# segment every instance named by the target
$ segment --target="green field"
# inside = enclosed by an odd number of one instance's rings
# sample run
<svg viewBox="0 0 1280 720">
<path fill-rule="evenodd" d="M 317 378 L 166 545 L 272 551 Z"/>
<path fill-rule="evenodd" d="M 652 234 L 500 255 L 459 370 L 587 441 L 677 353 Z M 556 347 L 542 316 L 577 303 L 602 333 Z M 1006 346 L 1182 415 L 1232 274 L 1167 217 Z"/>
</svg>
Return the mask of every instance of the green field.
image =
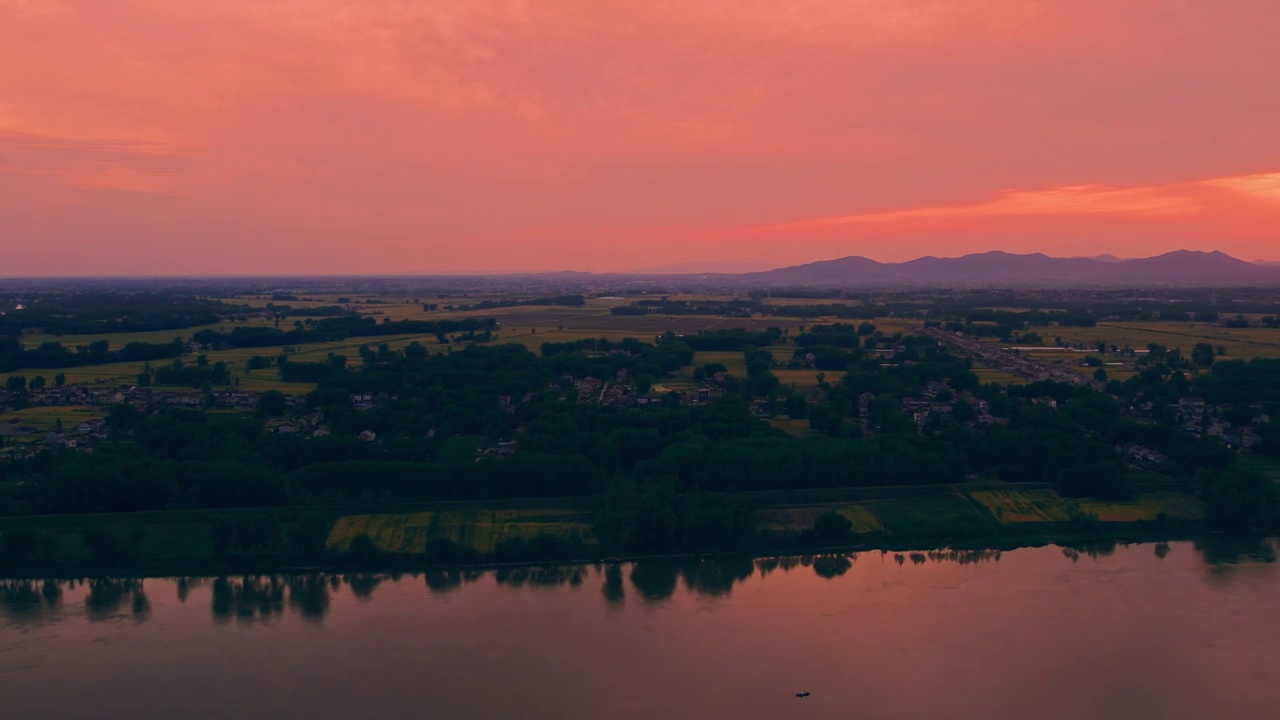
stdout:
<svg viewBox="0 0 1280 720">
<path fill-rule="evenodd" d="M 694 367 L 700 367 L 707 364 L 720 364 L 726 367 L 728 373 L 739 378 L 744 378 L 746 374 L 745 358 L 742 352 L 723 352 L 701 351 L 694 354 Z"/>
<path fill-rule="evenodd" d="M 760 528 L 773 531 L 800 531 L 812 529 L 817 518 L 827 512 L 836 512 L 850 521 L 852 525 L 851 531 L 855 534 L 871 533 L 880 531 L 882 526 L 880 520 L 865 507 L 857 504 L 836 504 L 832 505 L 818 505 L 787 508 L 775 508 L 759 511 Z"/>
<path fill-rule="evenodd" d="M 570 509 L 545 508 L 532 510 L 460 510 L 390 514 L 349 515 L 338 518 L 329 534 L 326 546 L 329 550 L 346 551 L 355 537 L 362 535 L 369 537 L 382 553 L 419 554 L 426 552 L 429 539 L 442 538 L 485 554 L 492 553 L 502 540 L 512 538 L 529 539 L 538 535 L 579 536 L 590 541 L 590 517 Z"/>
<path fill-rule="evenodd" d="M 1253 470 L 1274 481 L 1280 482 L 1280 456 L 1273 456 L 1253 454 L 1238 455 L 1237 464 Z"/>
<path fill-rule="evenodd" d="M 813 437 L 818 435 L 818 432 L 813 430 L 806 419 L 798 419 L 782 417 L 774 417 L 767 420 L 770 425 L 796 437 Z"/>
<path fill-rule="evenodd" d="M 931 538 L 975 536 L 990 532 L 999 525 L 982 507 L 965 495 L 957 494 L 908 500 L 893 500 L 878 502 L 868 506 L 879 518 L 890 535 L 901 537 L 927 537 Z"/>
</svg>

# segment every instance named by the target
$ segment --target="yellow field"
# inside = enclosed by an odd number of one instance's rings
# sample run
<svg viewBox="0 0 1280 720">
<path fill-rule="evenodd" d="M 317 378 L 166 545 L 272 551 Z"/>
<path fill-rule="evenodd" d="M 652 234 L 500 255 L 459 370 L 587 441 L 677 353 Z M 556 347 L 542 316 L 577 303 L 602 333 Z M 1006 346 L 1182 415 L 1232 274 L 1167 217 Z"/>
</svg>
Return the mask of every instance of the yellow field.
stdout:
<svg viewBox="0 0 1280 720">
<path fill-rule="evenodd" d="M 1055 335 L 1067 342 L 1080 342 L 1090 345 L 1098 339 L 1122 348 L 1128 346 L 1136 350 L 1145 349 L 1149 343 L 1160 343 L 1171 349 L 1180 348 L 1184 356 L 1188 357 L 1195 344 L 1206 342 L 1215 346 L 1222 345 L 1227 349 L 1227 358 L 1280 357 L 1280 329 L 1260 328 L 1228 328 L 1190 322 L 1119 322 L 1115 323 L 1100 323 L 1095 327 L 1051 327 L 1038 330 L 1050 343 Z"/>
<path fill-rule="evenodd" d="M 821 371 L 809 369 L 776 369 L 772 371 L 782 385 L 793 385 L 799 390 L 803 391 L 817 387 L 818 383 L 817 376 Z M 845 373 L 839 372 L 825 372 L 826 379 L 829 383 L 840 380 Z"/>
<path fill-rule="evenodd" d="M 724 365 L 727 369 L 728 373 L 738 378 L 746 378 L 745 358 L 742 352 L 723 352 L 701 351 L 694 354 L 694 366 L 699 367 L 706 364 L 713 363 Z"/>
<path fill-rule="evenodd" d="M 58 419 L 62 420 L 64 429 L 68 430 L 87 420 L 104 417 L 106 408 L 81 406 L 60 406 L 54 407 L 42 406 L 0 413 L 0 421 L 6 421 L 15 418 L 21 418 L 27 426 L 42 431 L 52 431 Z"/>
<path fill-rule="evenodd" d="M 970 492 L 970 496 L 986 507 L 1001 523 L 1038 522 L 1053 522 L 1070 520 L 1071 504 L 1050 490 L 1028 490 L 1026 491 L 992 491 Z"/>
<path fill-rule="evenodd" d="M 1128 502 L 1115 502 L 1089 499 L 1075 500 L 1064 498 L 1049 490 L 972 491 L 969 495 L 985 506 L 1003 524 L 1030 522 L 1065 522 L 1080 514 L 1095 515 L 1102 522 L 1129 522 L 1143 520 L 1155 520 L 1161 513 L 1172 519 L 1199 519 L 1204 517 L 1204 506 L 1197 500 L 1186 494 L 1174 492 L 1159 492 L 1145 493 Z"/>
<path fill-rule="evenodd" d="M 517 537 L 530 538 L 540 534 L 567 536 L 576 533 L 591 543 L 590 524 L 580 514 L 560 509 L 540 509 L 536 510 L 471 510 L 345 516 L 337 519 L 325 544 L 329 550 L 345 551 L 358 535 L 367 535 L 382 552 L 406 554 L 420 554 L 426 551 L 428 540 L 435 538 L 447 539 L 481 553 L 492 553 L 500 540 Z"/>
</svg>

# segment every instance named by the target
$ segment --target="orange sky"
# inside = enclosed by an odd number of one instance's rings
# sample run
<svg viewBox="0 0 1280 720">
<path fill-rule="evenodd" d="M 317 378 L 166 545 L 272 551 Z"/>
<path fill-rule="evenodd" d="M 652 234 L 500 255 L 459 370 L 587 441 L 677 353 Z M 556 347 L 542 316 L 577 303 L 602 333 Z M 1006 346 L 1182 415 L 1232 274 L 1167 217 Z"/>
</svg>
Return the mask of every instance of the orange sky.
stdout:
<svg viewBox="0 0 1280 720">
<path fill-rule="evenodd" d="M 0 275 L 422 272 L 639 269 L 728 259 L 778 265 L 856 254 L 889 261 L 990 250 L 1140 256 L 1181 248 L 1221 250 L 1245 259 L 1280 259 L 1280 2 L 1271 0 L 649 0 L 0 0 Z"/>
</svg>

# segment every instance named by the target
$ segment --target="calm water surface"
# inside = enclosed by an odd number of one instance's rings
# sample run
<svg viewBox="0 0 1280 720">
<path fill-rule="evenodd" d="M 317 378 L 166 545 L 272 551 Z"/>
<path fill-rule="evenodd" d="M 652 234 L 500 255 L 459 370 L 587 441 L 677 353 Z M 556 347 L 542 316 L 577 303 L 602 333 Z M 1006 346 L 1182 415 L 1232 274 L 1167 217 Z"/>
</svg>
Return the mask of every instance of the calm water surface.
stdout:
<svg viewBox="0 0 1280 720">
<path fill-rule="evenodd" d="M 404 576 L 304 576 L 115 580 L 56 583 L 4 583 L 0 588 L 0 693 L 4 717 L 684 718 L 1280 718 L 1280 578 L 1272 540 L 1233 546 L 1182 543 L 1113 547 L 1090 552 L 1051 547 L 993 553 L 865 553 L 842 557 L 668 562 Z"/>
</svg>

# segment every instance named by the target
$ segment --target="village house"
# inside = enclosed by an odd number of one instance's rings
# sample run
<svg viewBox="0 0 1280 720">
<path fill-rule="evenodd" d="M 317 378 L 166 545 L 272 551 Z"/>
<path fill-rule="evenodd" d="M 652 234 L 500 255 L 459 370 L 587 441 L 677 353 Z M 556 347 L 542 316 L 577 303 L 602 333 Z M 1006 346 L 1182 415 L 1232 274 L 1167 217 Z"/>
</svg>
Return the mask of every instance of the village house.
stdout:
<svg viewBox="0 0 1280 720">
<path fill-rule="evenodd" d="M 76 449 L 78 443 L 76 438 L 69 437 L 61 433 L 51 432 L 46 434 L 43 440 L 43 444 L 46 448 L 55 449 Z"/>
<path fill-rule="evenodd" d="M 10 438 L 28 434 L 30 430 L 21 418 L 14 418 L 12 419 L 0 422 L 0 438 Z"/>
</svg>

